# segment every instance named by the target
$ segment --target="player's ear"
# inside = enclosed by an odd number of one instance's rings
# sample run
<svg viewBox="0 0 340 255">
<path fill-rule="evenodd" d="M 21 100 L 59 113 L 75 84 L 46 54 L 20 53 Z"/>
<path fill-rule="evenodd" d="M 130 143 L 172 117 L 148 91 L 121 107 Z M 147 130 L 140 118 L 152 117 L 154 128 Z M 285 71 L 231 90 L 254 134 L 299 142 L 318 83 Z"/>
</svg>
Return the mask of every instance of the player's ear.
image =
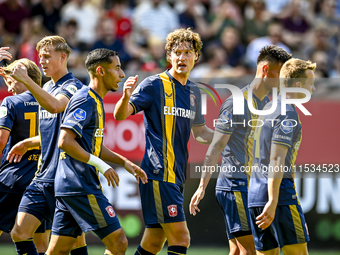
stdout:
<svg viewBox="0 0 340 255">
<path fill-rule="evenodd" d="M 302 82 L 298 81 L 295 83 L 295 87 L 300 88 L 301 87 L 301 83 Z"/>
<path fill-rule="evenodd" d="M 96 74 L 100 76 L 104 76 L 105 72 L 103 67 L 101 66 L 97 66 L 96 70 Z"/>
<path fill-rule="evenodd" d="M 65 53 L 62 53 L 61 55 L 61 59 L 62 61 L 66 60 L 67 57 Z"/>
<path fill-rule="evenodd" d="M 195 61 L 199 60 L 198 59 L 198 52 L 195 52 Z"/>
<path fill-rule="evenodd" d="M 268 64 L 263 64 L 262 69 L 263 76 L 266 77 L 268 72 Z"/>
</svg>

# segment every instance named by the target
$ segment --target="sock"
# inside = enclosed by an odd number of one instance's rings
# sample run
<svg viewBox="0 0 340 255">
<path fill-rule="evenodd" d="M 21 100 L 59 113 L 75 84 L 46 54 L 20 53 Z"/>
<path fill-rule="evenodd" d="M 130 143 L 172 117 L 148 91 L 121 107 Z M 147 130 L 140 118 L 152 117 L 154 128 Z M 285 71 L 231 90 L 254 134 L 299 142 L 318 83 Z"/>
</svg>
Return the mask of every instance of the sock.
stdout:
<svg viewBox="0 0 340 255">
<path fill-rule="evenodd" d="M 145 250 L 141 247 L 141 246 L 140 244 L 137 248 L 137 249 L 134 255 L 156 255 L 152 253 Z"/>
<path fill-rule="evenodd" d="M 69 254 L 74 255 L 88 255 L 87 246 L 86 244 L 85 246 L 74 248 L 76 249 L 71 250 L 71 253 Z"/>
<path fill-rule="evenodd" d="M 171 255 L 179 255 L 186 254 L 187 250 L 187 247 L 181 246 L 169 246 L 168 249 L 168 253 L 166 254 Z"/>
<path fill-rule="evenodd" d="M 14 243 L 16 247 L 17 254 L 22 255 L 39 255 L 36 249 L 35 245 L 33 241 L 33 238 L 30 238 L 30 239 L 23 241 L 14 242 Z"/>
</svg>

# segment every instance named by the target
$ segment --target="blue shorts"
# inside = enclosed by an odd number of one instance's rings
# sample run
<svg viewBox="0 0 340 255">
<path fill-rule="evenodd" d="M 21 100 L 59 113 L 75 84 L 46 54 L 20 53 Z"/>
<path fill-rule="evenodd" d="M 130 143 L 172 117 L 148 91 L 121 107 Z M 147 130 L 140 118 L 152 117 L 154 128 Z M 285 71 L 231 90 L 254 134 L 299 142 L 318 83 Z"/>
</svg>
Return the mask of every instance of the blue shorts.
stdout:
<svg viewBox="0 0 340 255">
<path fill-rule="evenodd" d="M 14 226 L 19 205 L 22 198 L 22 194 L 8 193 L 1 191 L 0 192 L 0 230 L 7 233 L 11 233 L 10 232 Z M 36 231 L 36 233 L 43 233 L 47 230 L 51 230 L 51 223 L 46 221 L 47 220 L 43 220 L 41 224 Z"/>
<path fill-rule="evenodd" d="M 21 194 L 7 193 L 1 191 L 0 194 L 0 230 L 4 232 L 9 233 L 12 229 L 15 223 L 16 216 L 18 211 L 18 207 L 20 203 L 22 196 Z"/>
<path fill-rule="evenodd" d="M 52 228 L 52 234 L 60 236 L 68 236 L 75 237 L 80 236 L 84 232 L 93 231 L 99 238 L 103 239 L 108 235 L 121 228 L 118 218 L 112 206 L 104 195 L 96 195 L 90 194 L 92 195 L 65 196 L 56 198 L 57 200 L 55 213 Z"/>
<path fill-rule="evenodd" d="M 252 235 L 249 222 L 250 221 L 248 208 L 247 207 L 248 201 L 247 196 L 247 192 L 243 191 L 232 191 L 216 190 L 216 198 L 219 205 L 223 212 L 225 222 L 226 226 L 226 232 L 229 240 L 238 237 L 249 235 Z"/>
<path fill-rule="evenodd" d="M 19 206 L 19 212 L 24 212 L 33 215 L 41 221 L 46 220 L 52 222 L 55 208 L 54 183 L 45 183 L 36 181 L 32 181 L 25 191 Z"/>
<path fill-rule="evenodd" d="M 255 223 L 256 221 L 256 217 L 262 213 L 264 207 L 259 207 L 249 208 L 250 215 L 251 219 L 252 231 L 255 243 L 256 250 L 261 251 L 267 251 L 278 247 L 282 248 L 286 245 L 290 245 L 308 242 L 310 240 L 306 223 L 302 209 L 300 205 L 285 205 L 283 206 L 277 206 L 276 213 L 274 219 L 272 223 L 269 227 L 264 230 L 260 229 Z"/>
<path fill-rule="evenodd" d="M 149 182 L 145 184 L 139 183 L 140 194 L 141 198 L 142 210 L 145 223 L 146 227 L 153 228 L 159 228 L 161 223 L 166 223 L 181 222 L 186 220 L 184 211 L 183 207 L 184 195 L 184 187 L 180 187 L 179 185 L 167 182 L 158 181 L 154 180 L 149 180 Z"/>
</svg>

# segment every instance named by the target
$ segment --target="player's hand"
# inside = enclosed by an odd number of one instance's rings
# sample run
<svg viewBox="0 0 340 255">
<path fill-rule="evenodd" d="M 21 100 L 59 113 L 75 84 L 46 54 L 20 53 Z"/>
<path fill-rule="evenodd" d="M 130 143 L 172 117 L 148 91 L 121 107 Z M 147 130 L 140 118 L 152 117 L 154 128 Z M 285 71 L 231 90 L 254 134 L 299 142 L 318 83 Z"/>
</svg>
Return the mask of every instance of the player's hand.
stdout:
<svg viewBox="0 0 340 255">
<path fill-rule="evenodd" d="M 109 186 L 111 186 L 111 183 L 113 188 L 120 186 L 119 185 L 119 177 L 115 170 L 112 168 L 108 169 L 104 174 L 104 175 L 107 180 Z"/>
<path fill-rule="evenodd" d="M 194 194 L 191 199 L 189 206 L 189 211 L 194 217 L 196 214 L 196 212 L 200 212 L 200 208 L 199 210 L 198 205 L 203 198 L 204 198 L 205 192 L 204 188 L 203 187 L 199 187 Z"/>
<path fill-rule="evenodd" d="M 139 179 L 141 180 L 143 184 L 147 183 L 148 181 L 147 175 L 146 175 L 145 171 L 140 168 L 140 167 L 133 163 L 127 160 L 126 160 L 124 165 L 125 169 L 135 177 L 138 183 L 139 183 Z"/>
<path fill-rule="evenodd" d="M 7 156 L 7 159 L 11 164 L 12 162 L 17 163 L 21 161 L 22 157 L 26 152 L 28 149 L 28 148 L 23 141 L 21 141 L 13 146 L 9 152 Z"/>
<path fill-rule="evenodd" d="M 16 80 L 19 82 L 24 83 L 22 84 L 26 83 L 26 82 L 29 77 L 27 73 L 27 69 L 23 64 L 19 63 L 13 70 L 11 76 Z"/>
<path fill-rule="evenodd" d="M 124 96 L 128 97 L 129 99 L 132 93 L 135 89 L 137 84 L 138 79 L 138 75 L 137 75 L 133 77 L 130 77 L 126 80 L 124 84 L 123 91 Z"/>
<path fill-rule="evenodd" d="M 8 47 L 1 47 L 0 50 L 0 61 L 2 61 L 4 59 L 11 60 L 12 58 L 12 57 L 11 53 L 7 51 L 10 48 Z"/>
<path fill-rule="evenodd" d="M 256 223 L 260 229 L 261 228 L 263 230 L 270 226 L 270 225 L 274 219 L 277 206 L 277 203 L 269 202 L 267 202 L 262 212 L 259 216 L 256 217 Z"/>
</svg>

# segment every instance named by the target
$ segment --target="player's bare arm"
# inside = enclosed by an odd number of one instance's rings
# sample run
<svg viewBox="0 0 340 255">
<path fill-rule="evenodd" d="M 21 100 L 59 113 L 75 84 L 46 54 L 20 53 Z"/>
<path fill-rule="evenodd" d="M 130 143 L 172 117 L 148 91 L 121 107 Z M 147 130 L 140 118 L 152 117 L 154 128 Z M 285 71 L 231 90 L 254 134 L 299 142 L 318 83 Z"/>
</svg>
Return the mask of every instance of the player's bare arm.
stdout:
<svg viewBox="0 0 340 255">
<path fill-rule="evenodd" d="M 0 128 L 0 152 L 2 152 L 8 141 L 9 135 L 10 135 L 10 131 L 2 128 L 1 130 Z"/>
<path fill-rule="evenodd" d="M 37 84 L 28 76 L 26 67 L 22 64 L 19 64 L 13 71 L 12 75 L 11 76 L 18 81 L 24 84 L 36 99 L 38 102 L 43 108 L 51 113 L 56 113 L 63 112 L 68 104 L 69 100 L 66 96 L 60 94 L 55 97 L 50 94 L 47 92 Z"/>
<path fill-rule="evenodd" d="M 203 166 L 207 168 L 207 171 L 203 172 L 202 173 L 199 186 L 194 194 L 191 199 L 189 207 L 190 214 L 196 216 L 196 211 L 200 213 L 200 209 L 198 207 L 199 202 L 204 198 L 206 188 L 210 180 L 212 173 L 209 169 L 210 166 L 214 166 L 217 164 L 222 152 L 226 145 L 231 135 L 215 131 L 214 134 L 213 139 L 207 151 Z"/>
<path fill-rule="evenodd" d="M 102 145 L 102 150 L 100 158 L 105 161 L 121 165 L 130 173 L 136 178 L 137 182 L 139 182 L 139 177 L 143 184 L 144 184 L 148 182 L 146 173 L 138 166 L 119 154 L 116 153 L 107 148 L 106 146 Z"/>
<path fill-rule="evenodd" d="M 201 126 L 196 126 L 192 127 L 192 133 L 196 141 L 203 144 L 210 144 L 212 140 L 214 135 L 214 131 L 209 128 L 205 125 Z"/>
<path fill-rule="evenodd" d="M 280 185 L 283 177 L 284 171 L 278 171 L 283 169 L 284 163 L 282 159 L 285 159 L 288 149 L 286 146 L 272 143 L 271 150 L 271 155 L 269 169 L 274 169 L 274 170 L 268 172 L 268 201 L 265 206 L 262 213 L 255 219 L 257 219 L 256 223 L 259 228 L 265 229 L 270 226 L 270 225 L 274 219 L 279 197 Z M 275 171 L 276 167 L 277 171 Z"/>
<path fill-rule="evenodd" d="M 9 47 L 1 47 L 0 50 L 0 61 L 2 61 L 4 59 L 11 60 L 12 56 L 10 52 L 6 51 L 10 49 Z"/>
<path fill-rule="evenodd" d="M 34 147 L 38 147 L 41 145 L 39 136 L 35 136 L 35 137 L 28 138 L 24 140 L 19 142 L 12 147 L 8 154 L 7 159 L 11 164 L 12 160 L 14 163 L 20 162 L 22 157 L 26 152 L 27 150 L 32 148 Z"/>
<path fill-rule="evenodd" d="M 129 100 L 133 91 L 135 90 L 137 83 L 138 79 L 138 75 L 134 76 L 136 77 L 129 77 L 124 84 L 123 90 L 123 94 L 121 98 L 117 103 L 114 110 L 114 118 L 117 120 L 123 120 L 130 116 L 133 112 L 133 107 L 129 104 Z"/>
<path fill-rule="evenodd" d="M 71 130 L 72 129 L 62 128 L 60 132 L 60 134 L 58 142 L 58 147 L 71 157 L 79 161 L 93 165 L 93 163 L 89 163 L 90 158 L 91 154 L 84 150 L 75 139 L 76 139 L 76 133 Z M 104 162 L 100 162 L 103 166 L 104 164 L 104 169 L 98 169 L 101 166 L 96 166 L 98 170 L 101 171 L 107 180 L 110 187 L 111 183 L 113 187 L 114 187 L 118 186 L 119 182 L 119 178 L 117 172 L 116 174 L 115 170 L 105 163 Z"/>
</svg>

